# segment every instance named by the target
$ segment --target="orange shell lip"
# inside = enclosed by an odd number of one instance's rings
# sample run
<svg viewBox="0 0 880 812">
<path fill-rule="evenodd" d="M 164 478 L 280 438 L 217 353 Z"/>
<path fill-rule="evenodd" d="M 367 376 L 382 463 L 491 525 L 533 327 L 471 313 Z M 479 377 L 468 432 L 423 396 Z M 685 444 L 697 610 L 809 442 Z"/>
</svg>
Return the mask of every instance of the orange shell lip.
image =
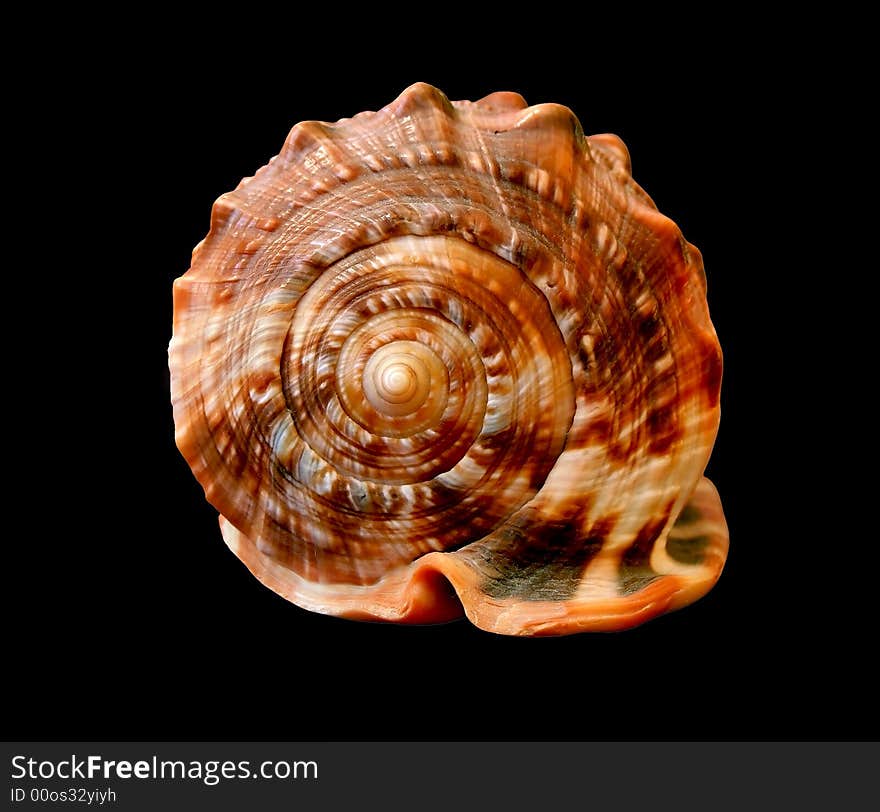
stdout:
<svg viewBox="0 0 880 812">
<path fill-rule="evenodd" d="M 666 546 L 675 545 L 678 556 L 699 560 L 700 568 L 692 573 L 658 576 L 652 583 L 632 595 L 592 600 L 588 598 L 554 601 L 489 600 L 481 588 L 483 574 L 457 554 L 430 553 L 373 585 L 350 587 L 345 595 L 331 589 L 325 597 L 322 586 L 303 579 L 292 579 L 288 571 L 260 552 L 253 543 L 220 516 L 221 531 L 228 546 L 262 583 L 286 599 L 312 611 L 360 620 L 420 624 L 443 623 L 466 616 L 473 624 L 486 631 L 515 636 L 558 636 L 590 631 L 599 632 L 618 631 L 635 627 L 657 616 L 685 606 L 705 595 L 720 577 L 728 552 L 728 531 L 717 490 L 704 476 L 683 513 L 687 520 L 672 526 Z"/>
</svg>

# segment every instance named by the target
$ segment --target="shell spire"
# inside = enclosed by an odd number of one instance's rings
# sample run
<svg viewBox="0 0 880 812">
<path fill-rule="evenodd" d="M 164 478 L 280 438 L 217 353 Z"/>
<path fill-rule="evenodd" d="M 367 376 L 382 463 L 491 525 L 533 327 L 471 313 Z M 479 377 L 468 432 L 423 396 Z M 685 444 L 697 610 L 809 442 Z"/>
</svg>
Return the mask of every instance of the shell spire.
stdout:
<svg viewBox="0 0 880 812">
<path fill-rule="evenodd" d="M 224 541 L 265 585 L 307 610 L 355 618 L 424 623 L 466 616 L 479 627 L 502 634 L 543 635 L 626 628 L 696 600 L 715 584 L 725 561 L 729 536 L 717 492 L 703 474 L 718 429 L 721 352 L 707 309 L 702 258 L 631 177 L 628 150 L 615 135 L 586 136 L 571 109 L 555 104 L 528 105 L 518 93 L 496 92 L 476 102 L 450 101 L 440 90 L 420 82 L 382 109 L 332 123 L 305 122 L 295 125 L 278 156 L 215 203 L 209 232 L 174 288 L 174 331 L 169 353 L 177 445 L 217 511 Z"/>
</svg>

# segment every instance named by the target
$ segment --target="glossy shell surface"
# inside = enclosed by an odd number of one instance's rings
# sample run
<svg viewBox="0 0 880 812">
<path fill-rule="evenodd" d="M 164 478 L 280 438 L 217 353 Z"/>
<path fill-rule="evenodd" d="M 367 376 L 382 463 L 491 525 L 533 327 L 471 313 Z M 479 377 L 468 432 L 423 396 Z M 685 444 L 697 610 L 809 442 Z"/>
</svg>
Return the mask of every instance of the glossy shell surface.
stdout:
<svg viewBox="0 0 880 812">
<path fill-rule="evenodd" d="M 701 255 L 631 178 L 628 150 L 615 135 L 585 136 L 572 111 L 555 103 L 529 107 L 517 93 L 496 93 L 477 102 L 450 102 L 437 88 L 417 83 L 384 109 L 332 123 L 306 122 L 295 125 L 278 156 L 215 203 L 209 235 L 195 248 L 191 268 L 174 285 L 174 329 L 169 354 L 177 445 L 217 511 L 225 542 L 265 585 L 307 610 L 362 619 L 430 623 L 466 615 L 477 627 L 503 634 L 542 635 L 627 628 L 705 595 L 719 577 L 727 552 L 727 530 L 718 494 L 703 474 L 718 429 L 722 355 L 709 315 Z"/>
</svg>

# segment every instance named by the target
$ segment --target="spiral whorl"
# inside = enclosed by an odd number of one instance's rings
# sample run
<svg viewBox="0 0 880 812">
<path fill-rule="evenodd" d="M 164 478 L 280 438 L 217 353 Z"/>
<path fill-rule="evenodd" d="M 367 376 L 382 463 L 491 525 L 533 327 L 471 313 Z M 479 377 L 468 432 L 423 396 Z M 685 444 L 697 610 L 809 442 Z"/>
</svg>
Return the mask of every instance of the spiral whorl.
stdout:
<svg viewBox="0 0 880 812">
<path fill-rule="evenodd" d="M 304 607 L 332 614 L 417 622 L 446 619 L 463 610 L 478 626 L 508 633 L 557 633 L 630 625 L 700 597 L 719 575 L 728 543 L 720 503 L 702 474 L 717 430 L 721 353 L 708 315 L 700 256 L 630 177 L 627 149 L 614 136 L 585 137 L 572 112 L 555 104 L 530 107 L 515 93 L 494 94 L 476 103 L 451 101 L 429 85 L 414 85 L 387 108 L 330 124 L 307 121 L 294 127 L 278 157 L 215 204 L 210 233 L 194 252 L 192 267 L 175 285 L 175 322 L 170 357 L 177 443 L 220 516 L 226 542 L 267 585 Z M 681 519 L 699 515 L 696 531 Z"/>
</svg>

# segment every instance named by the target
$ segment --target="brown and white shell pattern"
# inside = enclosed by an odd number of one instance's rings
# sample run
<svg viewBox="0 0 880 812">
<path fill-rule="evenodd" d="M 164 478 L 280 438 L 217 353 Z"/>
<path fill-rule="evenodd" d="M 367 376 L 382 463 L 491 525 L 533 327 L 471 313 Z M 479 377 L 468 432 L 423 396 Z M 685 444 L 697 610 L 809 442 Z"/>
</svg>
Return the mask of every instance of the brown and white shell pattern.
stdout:
<svg viewBox="0 0 880 812">
<path fill-rule="evenodd" d="M 628 151 L 616 135 L 585 136 L 573 112 L 555 103 L 530 106 L 516 93 L 495 93 L 477 102 L 450 102 L 437 88 L 416 83 L 387 107 L 333 123 L 303 122 L 294 127 L 277 157 L 214 204 L 210 232 L 193 252 L 192 267 L 174 284 L 174 324 L 169 363 L 177 445 L 217 511 L 224 541 L 264 584 L 305 609 L 352 618 L 424 623 L 466 616 L 480 628 L 504 634 L 547 635 L 630 627 L 703 596 L 718 579 L 727 554 L 727 530 L 717 492 L 703 474 L 718 428 L 722 354 L 708 313 L 701 255 L 631 178 Z"/>
</svg>

